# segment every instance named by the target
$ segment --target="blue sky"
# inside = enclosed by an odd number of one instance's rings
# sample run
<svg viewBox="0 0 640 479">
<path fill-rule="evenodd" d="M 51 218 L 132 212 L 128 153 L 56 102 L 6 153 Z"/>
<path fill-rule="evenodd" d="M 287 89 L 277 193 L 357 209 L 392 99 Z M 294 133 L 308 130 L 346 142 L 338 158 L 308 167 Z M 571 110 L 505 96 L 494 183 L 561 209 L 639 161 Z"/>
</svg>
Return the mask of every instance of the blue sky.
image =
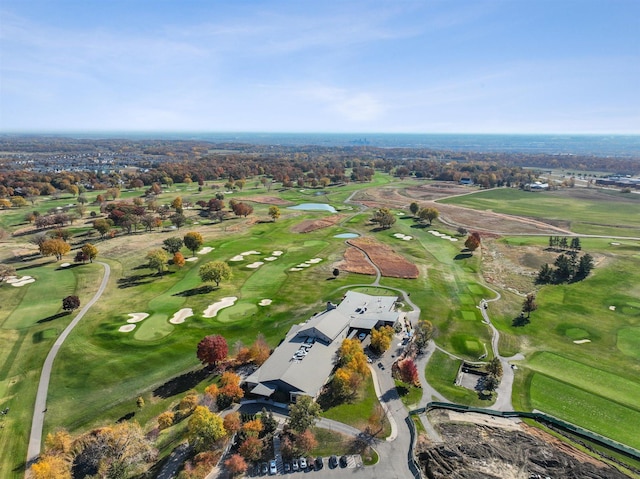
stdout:
<svg viewBox="0 0 640 479">
<path fill-rule="evenodd" d="M 75 0 L 2 0 L 0 7 L 0 131 L 222 131 L 476 133 L 640 133 L 640 0 L 390 1 L 315 1 Z"/>
</svg>

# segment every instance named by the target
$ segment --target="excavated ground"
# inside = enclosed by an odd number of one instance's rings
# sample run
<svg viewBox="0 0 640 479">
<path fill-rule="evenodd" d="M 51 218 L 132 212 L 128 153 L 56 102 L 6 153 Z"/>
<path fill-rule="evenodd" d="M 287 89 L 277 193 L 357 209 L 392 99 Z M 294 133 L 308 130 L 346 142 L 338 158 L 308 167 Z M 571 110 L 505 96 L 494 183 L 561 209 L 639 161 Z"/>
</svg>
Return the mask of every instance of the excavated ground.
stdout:
<svg viewBox="0 0 640 479">
<path fill-rule="evenodd" d="M 558 440 L 545 432 L 521 423 L 500 424 L 507 420 L 483 417 L 475 419 L 473 415 L 454 413 L 452 422 L 447 411 L 436 411 L 429 414 L 445 442 L 438 444 L 432 444 L 422 439 L 418 446 L 418 461 L 426 476 L 431 479 L 530 479 L 534 478 L 569 479 L 624 479 L 628 477 L 616 469 Z"/>
</svg>

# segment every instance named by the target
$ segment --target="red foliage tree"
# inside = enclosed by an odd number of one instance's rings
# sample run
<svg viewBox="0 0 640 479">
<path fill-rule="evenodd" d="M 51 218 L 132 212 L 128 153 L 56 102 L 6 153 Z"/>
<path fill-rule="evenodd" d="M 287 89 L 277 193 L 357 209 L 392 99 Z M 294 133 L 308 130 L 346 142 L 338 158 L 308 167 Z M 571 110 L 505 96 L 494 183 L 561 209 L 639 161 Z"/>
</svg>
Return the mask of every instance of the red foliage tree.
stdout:
<svg viewBox="0 0 640 479">
<path fill-rule="evenodd" d="M 197 350 L 197 357 L 203 364 L 214 365 L 226 358 L 228 354 L 228 346 L 224 337 L 220 335 L 211 335 L 205 337 L 198 343 Z"/>
<path fill-rule="evenodd" d="M 253 461 L 258 461 L 262 457 L 263 451 L 265 446 L 262 440 L 257 437 L 250 436 L 241 444 L 239 448 L 239 452 L 242 456 L 248 460 Z"/>
<path fill-rule="evenodd" d="M 247 469 L 247 465 L 244 459 L 238 454 L 234 454 L 225 461 L 224 464 L 228 471 L 233 475 L 244 473 Z"/>
<path fill-rule="evenodd" d="M 480 245 L 481 243 L 480 234 L 477 232 L 472 232 L 468 237 L 465 242 L 465 247 L 471 251 L 475 251 Z"/>
<path fill-rule="evenodd" d="M 419 380 L 418 370 L 414 361 L 410 358 L 406 358 L 398 363 L 398 372 L 401 380 L 406 383 L 410 384 L 419 385 Z"/>
</svg>

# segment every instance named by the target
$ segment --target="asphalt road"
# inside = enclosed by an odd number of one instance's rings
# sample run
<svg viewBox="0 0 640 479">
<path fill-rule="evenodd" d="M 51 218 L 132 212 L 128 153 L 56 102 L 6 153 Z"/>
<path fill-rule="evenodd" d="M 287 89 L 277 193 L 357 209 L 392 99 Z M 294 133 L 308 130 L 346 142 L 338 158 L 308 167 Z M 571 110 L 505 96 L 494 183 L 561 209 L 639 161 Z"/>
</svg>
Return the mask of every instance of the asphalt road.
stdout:
<svg viewBox="0 0 640 479">
<path fill-rule="evenodd" d="M 100 298 L 107 286 L 110 275 L 110 267 L 107 263 L 97 262 L 104 267 L 105 272 L 102 281 L 98 290 L 91 300 L 84 306 L 56 340 L 48 354 L 43 366 L 37 392 L 27 454 L 27 464 L 25 477 L 28 477 L 28 470 L 30 465 L 38 458 L 41 449 L 43 426 L 47 406 L 46 406 L 49 382 L 54 360 L 60 348 L 70 333 L 96 301 Z"/>
</svg>

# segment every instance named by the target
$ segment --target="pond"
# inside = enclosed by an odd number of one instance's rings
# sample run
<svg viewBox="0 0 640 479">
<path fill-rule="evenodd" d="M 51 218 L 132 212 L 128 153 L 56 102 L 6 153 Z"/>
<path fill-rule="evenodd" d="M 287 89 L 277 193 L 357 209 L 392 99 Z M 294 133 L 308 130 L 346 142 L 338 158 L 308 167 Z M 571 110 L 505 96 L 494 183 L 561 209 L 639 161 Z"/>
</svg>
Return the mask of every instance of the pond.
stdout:
<svg viewBox="0 0 640 479">
<path fill-rule="evenodd" d="M 300 210 L 311 211 L 327 211 L 332 213 L 336 213 L 337 211 L 335 208 L 328 204 L 324 203 L 303 203 L 296 206 L 290 207 L 288 209 Z"/>
<path fill-rule="evenodd" d="M 341 233 L 343 234 L 334 235 L 335 238 L 343 238 L 347 239 L 352 238 L 356 238 L 360 236 L 359 234 L 353 233 Z"/>
</svg>

